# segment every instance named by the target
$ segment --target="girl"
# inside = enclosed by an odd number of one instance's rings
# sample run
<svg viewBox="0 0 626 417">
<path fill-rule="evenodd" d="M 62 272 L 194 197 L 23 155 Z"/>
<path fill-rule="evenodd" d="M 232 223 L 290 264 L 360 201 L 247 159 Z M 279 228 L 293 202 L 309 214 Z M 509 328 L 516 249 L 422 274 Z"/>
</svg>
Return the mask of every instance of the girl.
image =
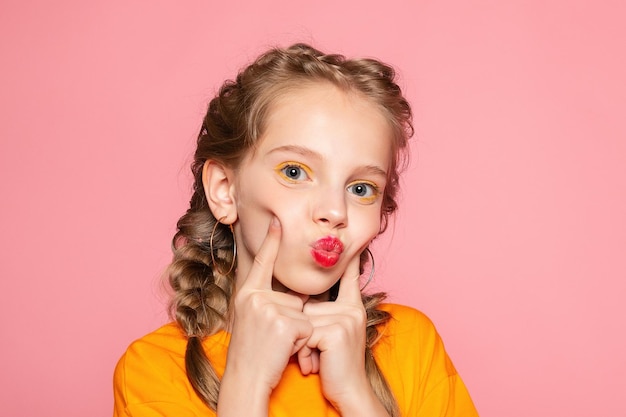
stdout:
<svg viewBox="0 0 626 417">
<path fill-rule="evenodd" d="M 211 102 L 200 131 L 193 165 L 194 191 L 187 213 L 181 217 L 173 241 L 174 259 L 167 272 L 174 292 L 171 308 L 175 321 L 133 343 L 115 368 L 115 416 L 386 416 L 476 416 L 476 411 L 431 322 L 419 312 L 399 305 L 381 304 L 384 294 L 363 294 L 359 276 L 371 256 L 367 245 L 387 227 L 388 217 L 395 211 L 398 176 L 412 128 L 410 107 L 395 82 L 392 68 L 373 59 L 348 60 L 338 55 L 326 55 L 300 43 L 285 49 L 270 50 L 241 72 L 235 81 L 227 81 Z"/>
</svg>

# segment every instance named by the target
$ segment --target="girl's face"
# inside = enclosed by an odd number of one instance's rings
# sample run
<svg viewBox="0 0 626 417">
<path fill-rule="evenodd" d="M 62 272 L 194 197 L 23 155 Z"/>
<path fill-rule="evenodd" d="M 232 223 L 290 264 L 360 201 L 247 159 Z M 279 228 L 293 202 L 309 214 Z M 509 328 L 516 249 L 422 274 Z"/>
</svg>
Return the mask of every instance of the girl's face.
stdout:
<svg viewBox="0 0 626 417">
<path fill-rule="evenodd" d="M 301 294 L 314 295 L 324 293 L 341 277 L 350 261 L 359 255 L 380 230 L 382 197 L 392 154 L 392 132 L 381 111 L 373 104 L 358 95 L 343 92 L 333 86 L 319 83 L 292 91 L 279 98 L 271 107 L 265 131 L 256 148 L 250 151 L 236 171 L 233 192 L 238 219 L 234 225 L 238 251 L 237 281 L 241 282 L 248 274 L 255 256 L 265 237 L 272 217 L 276 215 L 282 226 L 282 237 L 274 269 L 275 287 L 282 290 L 289 289 Z"/>
</svg>

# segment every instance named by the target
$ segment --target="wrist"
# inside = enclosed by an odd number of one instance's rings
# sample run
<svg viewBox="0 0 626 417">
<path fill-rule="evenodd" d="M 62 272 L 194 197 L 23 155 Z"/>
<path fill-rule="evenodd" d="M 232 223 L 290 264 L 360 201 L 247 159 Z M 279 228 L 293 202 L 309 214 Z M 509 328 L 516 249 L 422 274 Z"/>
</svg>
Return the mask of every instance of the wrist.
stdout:
<svg viewBox="0 0 626 417">
<path fill-rule="evenodd" d="M 239 375 L 234 372 L 228 372 L 228 367 L 221 381 L 219 394 L 218 398 L 217 413 L 220 417 L 239 417 L 244 415 L 251 417 L 268 417 L 269 399 L 272 390 L 269 386 L 259 383 L 259 378 L 250 378 L 247 374 Z"/>
<path fill-rule="evenodd" d="M 361 387 L 348 392 L 336 401 L 332 402 L 342 417 L 389 417 L 388 413 L 368 382 L 366 386 Z"/>
</svg>

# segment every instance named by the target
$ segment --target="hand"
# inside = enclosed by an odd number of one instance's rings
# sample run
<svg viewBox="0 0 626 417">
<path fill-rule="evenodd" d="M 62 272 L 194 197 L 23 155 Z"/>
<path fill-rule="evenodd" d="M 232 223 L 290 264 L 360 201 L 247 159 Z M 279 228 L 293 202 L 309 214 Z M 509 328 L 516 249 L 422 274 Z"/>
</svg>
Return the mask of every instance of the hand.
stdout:
<svg viewBox="0 0 626 417">
<path fill-rule="evenodd" d="M 218 412 L 224 410 L 226 415 L 236 415 L 231 407 L 244 407 L 247 415 L 260 415 L 255 410 L 260 410 L 267 415 L 267 404 L 271 391 L 279 382 L 291 356 L 302 348 L 312 333 L 312 324 L 303 312 L 303 300 L 295 295 L 273 291 L 272 286 L 273 270 L 281 238 L 281 229 L 279 221 L 274 217 L 271 223 L 266 237 L 245 280 L 237 290 L 234 296 L 234 319 L 225 372 L 222 381 Z M 240 393 L 246 393 L 246 401 L 241 401 Z M 228 398 L 227 405 L 222 403 L 222 398 Z"/>
<path fill-rule="evenodd" d="M 366 338 L 366 313 L 361 298 L 359 283 L 359 259 L 357 255 L 350 263 L 341 279 L 338 297 L 334 302 L 316 302 L 312 300 L 306 303 L 303 311 L 309 318 L 313 326 L 313 332 L 298 353 L 298 361 L 303 374 L 319 372 L 325 397 L 339 408 L 348 408 L 341 405 L 347 403 L 351 407 L 366 395 L 371 397 L 373 393 L 365 371 L 364 357 Z"/>
</svg>

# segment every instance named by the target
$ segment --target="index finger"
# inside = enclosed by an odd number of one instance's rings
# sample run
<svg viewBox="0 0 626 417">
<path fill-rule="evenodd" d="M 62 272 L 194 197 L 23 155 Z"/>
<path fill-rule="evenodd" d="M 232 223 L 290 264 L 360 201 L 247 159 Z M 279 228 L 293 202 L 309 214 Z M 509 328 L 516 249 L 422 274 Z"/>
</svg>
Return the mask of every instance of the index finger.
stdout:
<svg viewBox="0 0 626 417">
<path fill-rule="evenodd" d="M 356 302 L 361 303 L 361 295 L 359 278 L 360 276 L 360 256 L 355 256 L 350 262 L 340 281 L 339 289 L 336 301 Z"/>
<path fill-rule="evenodd" d="M 279 221 L 275 216 L 270 223 L 267 234 L 261 246 L 254 259 L 254 262 L 242 287 L 271 290 L 272 286 L 272 280 L 274 264 L 277 256 L 280 243 L 282 229 Z"/>
</svg>

